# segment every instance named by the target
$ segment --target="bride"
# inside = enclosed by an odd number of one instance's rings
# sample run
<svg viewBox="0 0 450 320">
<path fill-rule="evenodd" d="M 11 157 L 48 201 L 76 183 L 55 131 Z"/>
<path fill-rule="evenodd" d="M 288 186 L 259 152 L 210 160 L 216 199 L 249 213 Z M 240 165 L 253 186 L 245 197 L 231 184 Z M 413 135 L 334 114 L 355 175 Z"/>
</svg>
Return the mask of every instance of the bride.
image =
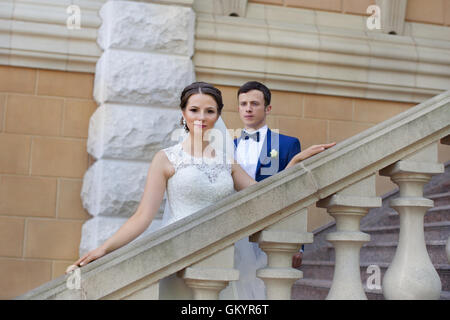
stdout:
<svg viewBox="0 0 450 320">
<path fill-rule="evenodd" d="M 142 198 L 136 211 L 118 231 L 100 246 L 84 255 L 73 264 L 67 268 L 66 274 L 77 267 L 81 267 L 100 257 L 129 243 L 143 233 L 149 226 L 157 213 L 166 191 L 169 210 L 164 213 L 162 227 L 185 217 L 226 197 L 251 185 L 257 183 L 240 166 L 218 148 L 214 148 L 209 142 L 205 135 L 214 127 L 220 116 L 223 106 L 221 91 L 206 82 L 195 82 L 185 88 L 181 94 L 180 105 L 183 125 L 188 134 L 182 142 L 156 153 L 150 165 Z M 253 293 L 260 280 L 246 268 L 240 272 L 242 277 L 232 287 L 230 295 L 236 299 L 255 299 Z M 190 289 L 186 287 L 181 279 L 174 275 L 164 279 L 160 283 L 160 299 L 173 297 L 172 293 L 176 292 L 178 297 L 185 299 L 190 299 Z M 330 147 L 335 144 L 325 144 L 312 146 L 296 155 L 289 163 L 286 168 L 290 167 L 301 161 Z M 236 250 L 253 250 L 241 242 L 236 245 Z M 242 263 L 258 263 L 257 261 L 242 261 L 238 270 L 246 266 Z M 246 257 L 246 253 L 240 252 L 240 256 Z"/>
</svg>

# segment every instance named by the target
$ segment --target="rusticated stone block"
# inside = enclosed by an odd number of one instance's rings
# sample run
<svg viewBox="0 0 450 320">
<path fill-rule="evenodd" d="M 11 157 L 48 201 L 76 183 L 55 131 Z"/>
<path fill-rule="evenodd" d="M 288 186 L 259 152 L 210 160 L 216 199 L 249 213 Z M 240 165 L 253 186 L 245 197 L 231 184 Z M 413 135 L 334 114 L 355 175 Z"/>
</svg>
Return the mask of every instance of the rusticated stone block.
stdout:
<svg viewBox="0 0 450 320">
<path fill-rule="evenodd" d="M 117 50 L 112 49 L 104 52 L 100 59 L 97 61 L 94 89 L 94 98 L 99 104 L 107 102 L 123 103 L 173 108 L 179 106 L 179 97 L 184 87 L 193 82 L 195 78 L 193 63 L 189 57 L 176 55 L 164 55 L 156 53 L 149 53 L 145 52 Z"/>
<path fill-rule="evenodd" d="M 144 189 L 149 163 L 141 162 L 106 160 L 101 159 L 89 168 L 84 177 L 81 195 L 84 208 L 92 215 L 129 217 L 133 214 L 137 207 L 141 198 Z"/>
<path fill-rule="evenodd" d="M 162 149 L 174 144 L 178 141 L 176 136 L 172 137 L 173 132 L 178 129 L 184 132 L 179 123 L 182 113 L 178 110 L 158 108 L 104 104 L 97 109 L 90 121 L 89 135 L 87 148 L 89 153 L 96 158 L 134 159 L 151 160 L 156 152 Z"/>
<path fill-rule="evenodd" d="M 178 6 L 168 6 L 157 4 L 142 3 L 123 1 L 110 1 L 105 4 L 100 11 L 100 15 L 103 20 L 103 24 L 99 30 L 98 37 L 98 44 L 105 50 L 113 48 L 126 49 L 132 49 L 146 51 L 155 51 L 165 53 L 182 55 L 192 57 L 194 50 L 194 41 L 193 37 L 195 22 L 195 13 L 191 8 Z"/>
</svg>

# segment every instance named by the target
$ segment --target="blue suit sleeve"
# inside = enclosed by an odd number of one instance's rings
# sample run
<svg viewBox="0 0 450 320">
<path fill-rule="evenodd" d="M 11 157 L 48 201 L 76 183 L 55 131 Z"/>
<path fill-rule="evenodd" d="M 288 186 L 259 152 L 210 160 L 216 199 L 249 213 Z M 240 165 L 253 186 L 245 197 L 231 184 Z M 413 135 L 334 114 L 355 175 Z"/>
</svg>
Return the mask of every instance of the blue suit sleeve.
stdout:
<svg viewBox="0 0 450 320">
<path fill-rule="evenodd" d="M 290 148 L 287 162 L 291 162 L 289 161 L 297 154 L 301 151 L 301 147 L 300 142 L 296 137 Z"/>
</svg>

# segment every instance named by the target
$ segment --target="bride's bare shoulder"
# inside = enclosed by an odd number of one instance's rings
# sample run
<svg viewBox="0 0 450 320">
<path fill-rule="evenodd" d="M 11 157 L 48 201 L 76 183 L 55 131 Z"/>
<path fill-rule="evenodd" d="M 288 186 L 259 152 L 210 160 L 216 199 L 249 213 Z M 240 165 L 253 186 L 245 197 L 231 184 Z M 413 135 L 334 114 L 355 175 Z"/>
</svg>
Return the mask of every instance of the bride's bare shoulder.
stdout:
<svg viewBox="0 0 450 320">
<path fill-rule="evenodd" d="M 152 160 L 152 166 L 161 170 L 163 170 L 164 175 L 169 178 L 175 173 L 175 170 L 164 149 L 163 150 L 159 150 L 155 155 Z"/>
</svg>

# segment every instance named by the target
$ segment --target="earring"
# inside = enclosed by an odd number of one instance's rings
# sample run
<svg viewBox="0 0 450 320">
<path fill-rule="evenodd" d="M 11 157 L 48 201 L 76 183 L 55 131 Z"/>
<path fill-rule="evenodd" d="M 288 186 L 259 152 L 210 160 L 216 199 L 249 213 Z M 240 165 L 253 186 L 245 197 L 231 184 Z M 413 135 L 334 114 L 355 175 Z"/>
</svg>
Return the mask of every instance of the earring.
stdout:
<svg viewBox="0 0 450 320">
<path fill-rule="evenodd" d="M 187 132 L 188 130 L 188 126 L 187 128 L 186 120 L 185 121 L 184 117 L 182 121 L 183 127 Z"/>
</svg>

